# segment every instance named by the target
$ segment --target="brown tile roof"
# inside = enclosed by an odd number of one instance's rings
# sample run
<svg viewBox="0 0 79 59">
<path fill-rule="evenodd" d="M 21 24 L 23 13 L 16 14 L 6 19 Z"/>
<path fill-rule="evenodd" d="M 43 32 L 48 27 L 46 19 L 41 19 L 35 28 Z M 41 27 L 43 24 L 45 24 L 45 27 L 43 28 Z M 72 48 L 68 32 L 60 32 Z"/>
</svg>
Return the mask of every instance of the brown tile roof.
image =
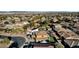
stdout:
<svg viewBox="0 0 79 59">
<path fill-rule="evenodd" d="M 36 39 L 37 41 L 46 40 L 48 37 L 48 35 L 46 31 L 41 31 L 36 34 Z"/>
</svg>

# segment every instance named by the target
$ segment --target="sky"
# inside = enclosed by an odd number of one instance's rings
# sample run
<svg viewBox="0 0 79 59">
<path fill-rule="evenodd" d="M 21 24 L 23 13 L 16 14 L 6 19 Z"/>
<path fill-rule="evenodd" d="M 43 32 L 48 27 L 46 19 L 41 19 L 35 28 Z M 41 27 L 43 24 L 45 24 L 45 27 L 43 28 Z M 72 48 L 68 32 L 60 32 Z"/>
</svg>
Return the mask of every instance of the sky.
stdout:
<svg viewBox="0 0 79 59">
<path fill-rule="evenodd" d="M 79 1 L 77 0 L 0 0 L 0 11 L 79 11 Z"/>
</svg>

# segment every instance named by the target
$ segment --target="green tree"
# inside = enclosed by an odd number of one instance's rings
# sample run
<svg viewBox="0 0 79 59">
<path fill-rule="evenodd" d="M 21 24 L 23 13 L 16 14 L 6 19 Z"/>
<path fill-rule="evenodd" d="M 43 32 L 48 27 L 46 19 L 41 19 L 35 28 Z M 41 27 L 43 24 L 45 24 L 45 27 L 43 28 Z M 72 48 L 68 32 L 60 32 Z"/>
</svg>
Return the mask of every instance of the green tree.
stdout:
<svg viewBox="0 0 79 59">
<path fill-rule="evenodd" d="M 7 38 L 5 38 L 1 41 L 0 42 L 2 44 L 9 44 L 10 42 L 11 41 Z"/>
<path fill-rule="evenodd" d="M 54 38 L 51 36 L 48 37 L 49 42 L 55 42 Z"/>
<path fill-rule="evenodd" d="M 26 31 L 29 26 L 30 25 L 24 25 L 23 27 L 25 33 Z"/>
<path fill-rule="evenodd" d="M 64 46 L 60 43 L 55 43 L 55 47 L 58 48 L 64 48 Z"/>
</svg>

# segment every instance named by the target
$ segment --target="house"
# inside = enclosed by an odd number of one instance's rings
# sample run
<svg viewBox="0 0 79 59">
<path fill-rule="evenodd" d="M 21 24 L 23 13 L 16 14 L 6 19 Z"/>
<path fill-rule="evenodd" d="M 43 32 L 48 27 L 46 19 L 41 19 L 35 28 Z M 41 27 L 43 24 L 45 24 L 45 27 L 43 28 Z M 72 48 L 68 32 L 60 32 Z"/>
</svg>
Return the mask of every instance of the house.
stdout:
<svg viewBox="0 0 79 59">
<path fill-rule="evenodd" d="M 53 22 L 57 22 L 58 20 L 55 16 L 53 19 Z"/>
<path fill-rule="evenodd" d="M 22 21 L 23 25 L 31 24 L 27 21 L 24 21 L 23 23 Z"/>
<path fill-rule="evenodd" d="M 5 19 L 7 20 L 11 20 L 13 19 L 9 16 Z"/>
<path fill-rule="evenodd" d="M 19 23 L 21 19 L 18 17 L 13 17 L 13 20 L 16 22 L 14 23 Z"/>
<path fill-rule="evenodd" d="M 75 18 L 73 20 L 74 22 L 78 22 L 79 20 L 79 19 Z"/>
<path fill-rule="evenodd" d="M 48 35 L 46 31 L 40 31 L 36 33 L 35 38 L 36 42 L 44 40 L 47 40 L 48 39 Z"/>
<path fill-rule="evenodd" d="M 76 30 L 79 30 L 79 22 L 78 22 L 76 23 L 75 23 L 74 27 L 78 29 Z"/>
<path fill-rule="evenodd" d="M 7 25 L 3 28 L 6 29 L 12 29 L 13 27 L 13 25 Z"/>
<path fill-rule="evenodd" d="M 43 16 L 42 18 L 41 18 L 42 23 L 43 22 L 47 19 Z"/>
</svg>

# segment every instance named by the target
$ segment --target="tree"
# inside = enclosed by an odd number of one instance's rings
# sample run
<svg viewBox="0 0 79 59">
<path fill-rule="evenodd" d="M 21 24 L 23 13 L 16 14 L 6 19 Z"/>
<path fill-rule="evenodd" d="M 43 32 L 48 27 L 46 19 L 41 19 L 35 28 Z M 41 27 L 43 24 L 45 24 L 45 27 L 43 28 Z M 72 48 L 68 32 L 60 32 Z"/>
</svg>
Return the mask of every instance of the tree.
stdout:
<svg viewBox="0 0 79 59">
<path fill-rule="evenodd" d="M 26 32 L 28 25 L 24 25 L 23 28 L 25 32 Z"/>
<path fill-rule="evenodd" d="M 5 38 L 1 41 L 0 42 L 2 44 L 9 44 L 10 42 L 11 41 L 7 38 Z"/>
<path fill-rule="evenodd" d="M 54 38 L 51 36 L 48 37 L 49 42 L 55 42 Z"/>
<path fill-rule="evenodd" d="M 65 46 L 60 43 L 55 43 L 55 48 L 65 48 L 63 47 Z"/>
<path fill-rule="evenodd" d="M 11 20 L 11 21 L 14 25 L 15 21 L 15 20 Z"/>
</svg>

